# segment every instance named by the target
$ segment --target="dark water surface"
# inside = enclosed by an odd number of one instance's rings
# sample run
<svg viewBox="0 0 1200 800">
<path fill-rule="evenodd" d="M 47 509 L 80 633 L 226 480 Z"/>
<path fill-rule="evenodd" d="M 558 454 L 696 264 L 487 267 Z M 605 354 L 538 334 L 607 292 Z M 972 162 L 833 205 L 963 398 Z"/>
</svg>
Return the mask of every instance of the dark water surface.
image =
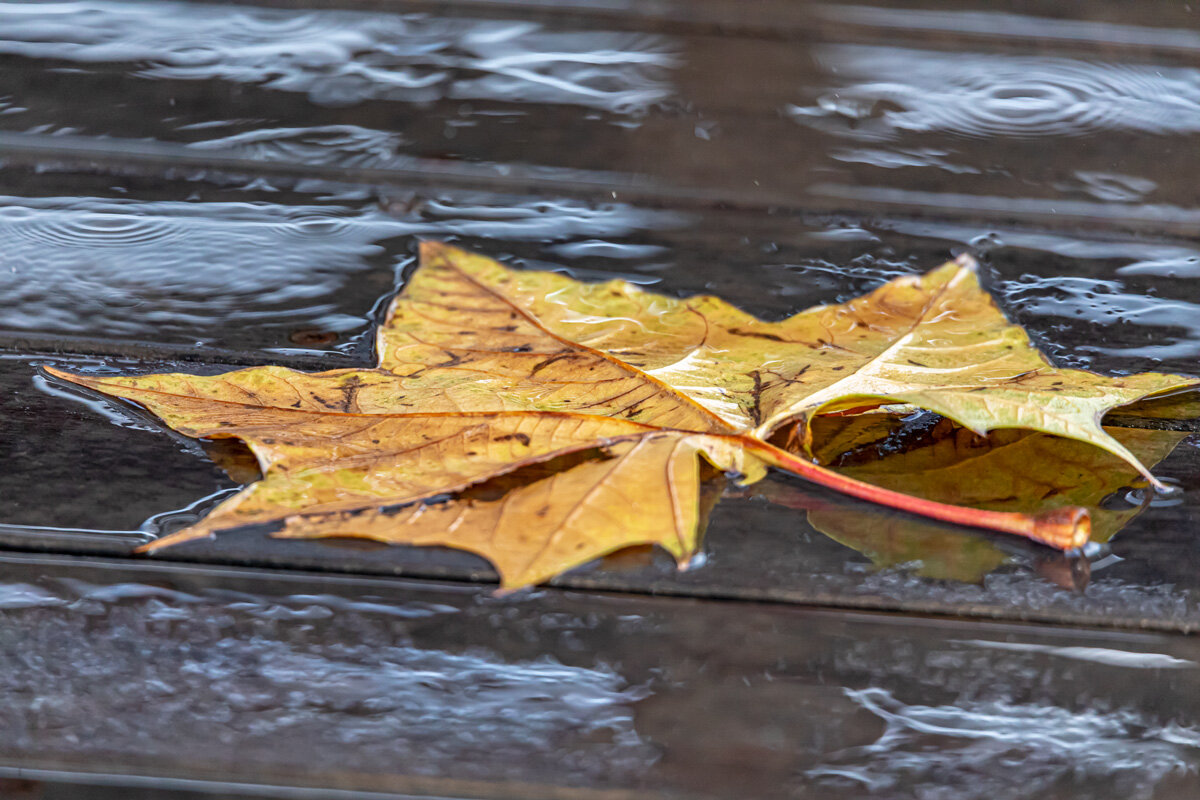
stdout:
<svg viewBox="0 0 1200 800">
<path fill-rule="evenodd" d="M 818 2 L 699 0 L 581 2 L 312 0 L 214 3 L 0 2 L 0 519 L 0 543 L 13 548 L 117 556 L 200 515 L 237 486 L 199 445 L 132 411 L 46 380 L 36 367 L 207 372 L 269 362 L 310 369 L 371 364 L 371 330 L 412 267 L 419 238 L 449 239 L 521 267 L 564 269 L 584 280 L 618 276 L 673 295 L 712 292 L 769 319 L 856 296 L 889 279 L 973 251 L 998 302 L 1058 364 L 1121 373 L 1153 369 L 1200 375 L 1200 216 L 1194 165 L 1200 138 L 1200 20 L 1184 2 Z M 355 771 L 339 787 L 424 792 L 377 778 L 393 766 L 463 780 L 512 782 L 511 796 L 560 796 L 546 786 L 671 795 L 950 797 L 1194 797 L 1200 712 L 1190 698 L 1191 639 L 1155 639 L 1148 662 L 1119 655 L 1142 644 L 1063 643 L 1075 633 L 898 633 L 884 620 L 850 624 L 784 610 L 743 612 L 786 639 L 690 654 L 732 612 L 704 603 L 693 627 L 674 601 L 637 606 L 627 635 L 581 633 L 548 649 L 542 603 L 567 603 L 573 631 L 597 601 L 547 592 L 506 605 L 469 592 L 427 618 L 472 619 L 480 650 L 422 623 L 424 640 L 349 607 L 289 600 L 271 624 L 222 594 L 130 594 L 97 601 L 64 573 L 36 589 L 11 566 L 0 594 L 33 601 L 3 606 L 13 632 L 9 689 L 32 699 L 12 706 L 0 757 L 15 765 L 32 752 L 63 752 L 67 771 L 146 747 L 132 774 L 203 739 L 221 764 L 245 743 L 279 775 Z M 680 575 L 660 557 L 590 566 L 559 579 L 560 586 L 1192 631 L 1200 627 L 1200 444 L 1194 424 L 1166 424 L 1179 433 L 1156 473 L 1181 490 L 1153 501 L 1110 541 L 1069 558 L 1000 536 L 923 526 L 776 478 L 762 497 L 727 497 L 713 513 L 703 565 Z M 166 551 L 170 559 L 491 581 L 485 562 L 449 551 L 274 541 L 250 534 Z M 499 653 L 485 635 L 492 614 L 519 616 L 523 645 Z M 634 663 L 660 634 L 683 651 L 667 664 Z M 707 715 L 728 713 L 727 734 L 696 734 Z M 1146 498 L 1123 486 L 1106 503 L 1129 510 Z M 152 721 L 135 706 L 150 690 L 167 709 Z M 791 677 L 776 683 L 767 651 L 778 646 Z M 819 515 L 832 504 L 857 514 L 837 528 Z M 707 657 L 725 665 L 719 678 L 700 678 Z M 348 620 L 354 635 L 303 618 Z M 623 611 L 595 616 L 624 632 Z M 322 758 L 296 765 L 285 759 L 319 749 Z M 1000 765 L 1022 763 L 1023 784 Z M 38 696 L 36 675 L 58 688 Z"/>
<path fill-rule="evenodd" d="M 792 608 L 549 591 L 503 601 L 466 586 L 170 567 L 163 565 L 63 564 L 51 558 L 13 556 L 2 562 L 0 687 L 6 695 L 0 766 L 20 764 L 37 777 L 87 782 L 100 762 L 115 783 L 130 775 L 169 775 L 237 795 L 236 783 L 310 786 L 453 797 L 631 797 L 976 798 L 1185 797 L 1200 784 L 1200 713 L 1190 699 L 1200 687 L 1200 649 L 1193 638 L 1150 634 L 1089 632 L 833 613 Z"/>
</svg>

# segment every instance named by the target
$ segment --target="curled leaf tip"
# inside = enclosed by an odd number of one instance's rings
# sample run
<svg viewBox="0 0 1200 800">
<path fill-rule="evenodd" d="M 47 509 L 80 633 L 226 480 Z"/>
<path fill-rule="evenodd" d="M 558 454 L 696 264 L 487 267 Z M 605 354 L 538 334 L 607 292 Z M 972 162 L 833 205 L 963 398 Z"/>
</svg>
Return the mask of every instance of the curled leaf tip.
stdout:
<svg viewBox="0 0 1200 800">
<path fill-rule="evenodd" d="M 433 240 L 421 240 L 418 245 L 419 254 L 422 260 L 432 255 L 443 251 L 447 246 L 444 242 Z"/>
<path fill-rule="evenodd" d="M 967 253 L 962 253 L 954 261 L 961 267 L 974 272 L 978 272 L 978 262 L 974 257 Z"/>
<path fill-rule="evenodd" d="M 46 365 L 42 365 L 37 369 L 42 373 L 56 378 L 73 382 L 78 382 L 78 380 L 71 374 L 51 366 Z"/>
</svg>

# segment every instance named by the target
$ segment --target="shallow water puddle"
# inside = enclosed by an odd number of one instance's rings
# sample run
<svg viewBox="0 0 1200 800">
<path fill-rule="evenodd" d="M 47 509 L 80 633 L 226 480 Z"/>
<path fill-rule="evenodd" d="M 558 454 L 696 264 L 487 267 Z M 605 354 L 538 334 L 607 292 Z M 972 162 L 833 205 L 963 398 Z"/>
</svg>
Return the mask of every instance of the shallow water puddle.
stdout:
<svg viewBox="0 0 1200 800">
<path fill-rule="evenodd" d="M 237 486 L 199 445 L 166 434 L 149 418 L 38 376 L 38 365 L 208 372 L 269 362 L 309 369 L 370 364 L 373 324 L 412 270 L 416 238 L 448 239 L 522 267 L 562 269 L 583 281 L 620 277 L 676 296 L 712 291 L 767 319 L 856 296 L 901 273 L 927 269 L 964 250 L 981 258 L 985 285 L 1058 364 L 1115 372 L 1200 370 L 1200 250 L 1191 160 L 1200 139 L 1200 26 L 1185 3 L 1028 3 L 1017 12 L 982 3 L 655 3 L 396 3 L 382 11 L 340 1 L 316 6 L 91 1 L 0 4 L 0 416 L 18 433 L 0 439 L 0 541 L 5 547 L 120 556 L 134 543 L 187 524 Z M 875 797 L 1193 796 L 1197 781 L 1196 653 L 1186 639 L 848 617 L 753 605 L 543 592 L 504 602 L 448 585 L 337 590 L 333 576 L 219 578 L 208 562 L 490 582 L 484 561 L 440 550 L 274 542 L 250 535 L 224 539 L 177 567 L 130 563 L 119 576 L 17 556 L 0 573 L 10 703 L 0 761 L 64 770 L 186 774 L 200 781 L 251 779 L 413 794 L 620 792 L 706 796 Z M 1200 628 L 1200 559 L 1195 548 L 1200 460 L 1194 429 L 1182 425 L 1180 443 L 1155 472 L 1182 490 L 1153 502 L 1110 541 L 1069 557 L 989 535 L 932 527 L 896 546 L 888 514 L 854 507 L 860 527 L 832 540 L 807 515 L 839 500 L 778 479 L 795 507 L 746 496 L 725 498 L 712 520 L 701 565 L 683 574 L 655 556 L 584 567 L 559 581 L 565 587 L 1191 631 Z M 1121 486 L 1106 507 L 1132 510 L 1146 497 Z M 223 770 L 197 770 L 196 741 Z"/>
</svg>

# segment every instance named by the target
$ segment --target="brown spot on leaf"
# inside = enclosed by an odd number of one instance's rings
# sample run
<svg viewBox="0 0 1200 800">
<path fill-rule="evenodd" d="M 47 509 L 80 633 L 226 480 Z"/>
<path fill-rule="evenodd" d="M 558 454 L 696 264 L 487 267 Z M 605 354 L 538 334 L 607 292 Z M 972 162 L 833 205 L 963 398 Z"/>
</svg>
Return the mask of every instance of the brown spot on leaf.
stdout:
<svg viewBox="0 0 1200 800">
<path fill-rule="evenodd" d="M 740 328 L 730 328 L 729 332 L 736 335 L 778 342 L 785 342 L 788 341 L 779 335 L 756 331 L 748 330 Z"/>
<path fill-rule="evenodd" d="M 495 437 L 494 440 L 498 442 L 515 440 L 519 442 L 523 445 L 528 446 L 531 440 L 529 436 L 525 433 L 517 432 Z"/>
</svg>

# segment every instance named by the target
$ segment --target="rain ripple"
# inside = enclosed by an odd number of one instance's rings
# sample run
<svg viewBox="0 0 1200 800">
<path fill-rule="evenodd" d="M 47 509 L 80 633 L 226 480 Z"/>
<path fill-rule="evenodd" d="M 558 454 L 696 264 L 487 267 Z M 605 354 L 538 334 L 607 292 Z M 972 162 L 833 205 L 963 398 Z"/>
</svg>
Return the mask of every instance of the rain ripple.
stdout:
<svg viewBox="0 0 1200 800">
<path fill-rule="evenodd" d="M 368 327 L 368 307 L 392 286 L 393 267 L 408 260 L 411 236 L 479 237 L 512 242 L 565 242 L 623 237 L 641 229 L 679 225 L 682 219 L 669 212 L 646 212 L 619 203 L 591 204 L 566 200 L 530 200 L 511 197 L 465 195 L 354 207 L 345 205 L 283 205 L 264 202 L 143 202 L 125 199 L 0 197 L 0 292 L 7 300 L 0 312 L 0 328 L 127 336 L 152 335 L 158 340 L 194 342 L 198 337 L 236 335 L 236 326 L 303 323 L 339 334 Z M 372 269 L 378 271 L 373 283 L 361 277 Z"/>
<path fill-rule="evenodd" d="M 0 210 L 0 229 L 28 242 L 52 247 L 93 248 L 126 248 L 167 245 L 184 235 L 184 229 L 167 219 L 137 216 L 99 211 L 87 214 L 57 215 L 33 219 L 34 214 L 27 209 L 6 208 Z"/>
<path fill-rule="evenodd" d="M 1163 134 L 1200 131 L 1200 69 L 1101 63 L 1073 59 L 938 52 L 874 46 L 830 46 L 819 50 L 819 59 L 826 72 L 854 82 L 824 92 L 810 105 L 789 105 L 784 110 L 797 122 L 862 140 L 892 139 L 906 132 L 945 132 L 971 138 L 1084 136 L 1106 131 L 1132 131 Z"/>
<path fill-rule="evenodd" d="M 0 54 L 83 63 L 130 63 L 139 77 L 188 81 L 217 79 L 306 94 L 315 104 L 341 107 L 372 99 L 424 103 L 448 99 L 577 105 L 622 115 L 641 114 L 672 96 L 669 74 L 678 61 L 669 39 L 657 35 L 608 31 L 548 31 L 537 23 L 343 11 L 314 11 L 303 15 L 290 11 L 185 3 L 84 2 L 47 4 L 0 4 Z"/>
<path fill-rule="evenodd" d="M 360 326 L 362 321 L 334 313 L 326 298 L 351 276 L 370 267 L 369 257 L 382 251 L 376 242 L 388 235 L 391 225 L 385 215 L 365 215 L 346 208 L 315 206 L 286 207 L 262 203 L 137 202 L 116 199 L 0 197 L 0 246 L 4 253 L 0 290 L 8 300 L 0 314 L 0 325 L 12 329 L 131 335 L 151 333 L 166 340 L 240 319 L 247 324 L 293 317 L 320 317 L 326 329 L 343 330 Z M 300 243 L 294 239 L 312 225 L 320 225 L 323 234 Z"/>
</svg>

